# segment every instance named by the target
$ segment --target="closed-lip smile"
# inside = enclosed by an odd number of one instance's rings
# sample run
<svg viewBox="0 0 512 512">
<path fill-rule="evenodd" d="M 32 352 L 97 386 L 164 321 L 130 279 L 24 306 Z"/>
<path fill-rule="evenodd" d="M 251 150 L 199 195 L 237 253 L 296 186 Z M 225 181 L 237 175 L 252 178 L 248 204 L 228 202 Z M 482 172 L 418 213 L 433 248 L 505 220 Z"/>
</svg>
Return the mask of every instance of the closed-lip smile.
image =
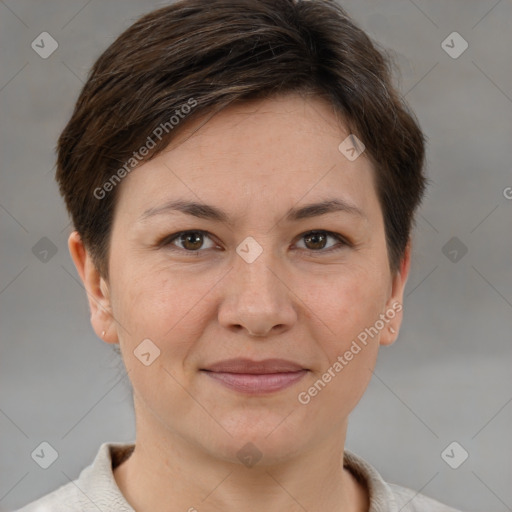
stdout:
<svg viewBox="0 0 512 512">
<path fill-rule="evenodd" d="M 218 362 L 201 369 L 206 375 L 223 385 L 233 390 L 247 394 L 264 394 L 279 391 L 292 385 L 304 377 L 309 370 L 297 363 L 282 359 L 267 359 L 259 361 L 243 358 L 236 358 Z"/>
</svg>

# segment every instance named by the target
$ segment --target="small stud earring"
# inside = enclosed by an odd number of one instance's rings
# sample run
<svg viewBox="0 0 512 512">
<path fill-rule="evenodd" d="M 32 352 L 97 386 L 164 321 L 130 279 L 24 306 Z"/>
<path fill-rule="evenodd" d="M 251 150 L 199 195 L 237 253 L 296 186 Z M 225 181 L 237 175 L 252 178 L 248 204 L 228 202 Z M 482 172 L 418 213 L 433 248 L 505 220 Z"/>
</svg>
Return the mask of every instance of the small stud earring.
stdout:
<svg viewBox="0 0 512 512">
<path fill-rule="evenodd" d="M 105 335 L 106 333 L 106 332 L 104 329 L 101 334 L 102 339 Z"/>
<path fill-rule="evenodd" d="M 395 334 L 396 332 L 394 328 L 392 327 L 389 328 L 389 329 L 392 334 Z"/>
</svg>

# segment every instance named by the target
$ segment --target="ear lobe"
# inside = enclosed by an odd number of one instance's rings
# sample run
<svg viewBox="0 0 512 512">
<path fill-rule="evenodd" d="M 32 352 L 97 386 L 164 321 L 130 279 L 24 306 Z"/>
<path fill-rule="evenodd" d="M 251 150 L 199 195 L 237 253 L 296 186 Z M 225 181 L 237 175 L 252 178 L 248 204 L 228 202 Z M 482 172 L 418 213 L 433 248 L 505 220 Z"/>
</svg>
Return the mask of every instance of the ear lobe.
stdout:
<svg viewBox="0 0 512 512">
<path fill-rule="evenodd" d="M 410 239 L 405 249 L 403 258 L 400 264 L 400 268 L 392 278 L 392 287 L 390 296 L 386 304 L 386 309 L 383 313 L 385 314 L 388 321 L 380 336 L 380 345 L 391 345 L 397 339 L 403 316 L 403 297 L 406 283 L 409 275 L 411 259 L 412 243 Z"/>
<path fill-rule="evenodd" d="M 68 247 L 75 266 L 86 290 L 91 316 L 91 323 L 97 336 L 109 343 L 118 343 L 116 326 L 113 320 L 109 286 L 105 279 L 101 276 L 94 263 L 91 256 L 85 247 L 78 232 L 74 230 L 69 237 L 68 242 Z"/>
</svg>

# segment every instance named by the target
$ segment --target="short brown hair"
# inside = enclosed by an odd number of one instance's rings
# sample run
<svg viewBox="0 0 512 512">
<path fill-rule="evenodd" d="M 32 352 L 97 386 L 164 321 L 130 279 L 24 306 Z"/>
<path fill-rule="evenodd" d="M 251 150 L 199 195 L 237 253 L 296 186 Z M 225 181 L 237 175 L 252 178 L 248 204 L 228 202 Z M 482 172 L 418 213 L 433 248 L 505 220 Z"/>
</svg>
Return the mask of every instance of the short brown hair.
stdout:
<svg viewBox="0 0 512 512">
<path fill-rule="evenodd" d="M 399 268 L 414 220 L 414 213 L 421 201 L 427 183 L 423 173 L 425 138 L 414 116 L 392 84 L 392 58 L 351 21 L 346 12 L 332 0 L 181 0 L 143 16 L 116 39 L 96 61 L 82 90 L 71 118 L 59 138 L 56 178 L 75 227 L 103 276 L 108 277 L 109 240 L 118 190 L 111 178 L 124 176 L 136 150 L 147 145 L 148 137 L 160 126 L 168 126 L 167 130 L 139 161 L 147 161 L 166 147 L 185 122 L 170 129 L 170 117 L 184 111 L 182 107 L 193 99 L 195 106 L 184 118 L 190 120 L 219 110 L 236 101 L 263 98 L 289 93 L 310 93 L 326 98 L 343 118 L 349 131 L 362 140 L 374 168 L 377 193 L 383 213 L 390 266 L 393 273 Z"/>
</svg>

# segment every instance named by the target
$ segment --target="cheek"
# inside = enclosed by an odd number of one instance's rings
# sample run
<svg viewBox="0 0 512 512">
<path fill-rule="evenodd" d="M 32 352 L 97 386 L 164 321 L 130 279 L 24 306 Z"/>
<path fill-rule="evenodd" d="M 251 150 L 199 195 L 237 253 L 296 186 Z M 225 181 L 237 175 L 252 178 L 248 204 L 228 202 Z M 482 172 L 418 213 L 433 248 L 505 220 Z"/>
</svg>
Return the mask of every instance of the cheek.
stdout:
<svg viewBox="0 0 512 512">
<path fill-rule="evenodd" d="M 189 354 L 193 353 L 209 319 L 207 311 L 209 306 L 208 291 L 213 285 L 209 279 L 194 278 L 183 273 L 155 268 L 149 269 L 140 266 L 136 269 L 125 269 L 117 275 L 117 286 L 113 290 L 113 311 L 116 318 L 123 327 L 118 329 L 124 363 L 135 392 L 143 402 L 154 410 L 162 410 L 163 399 L 170 410 L 185 417 L 189 410 L 194 407 L 194 403 L 183 389 L 189 387 L 194 373 L 190 371 Z M 149 351 L 151 363 L 147 366 L 136 356 Z M 157 351 L 152 344 L 148 344 L 148 339 L 156 346 Z M 130 276 L 129 280 L 121 276 Z"/>
<path fill-rule="evenodd" d="M 340 419 L 346 418 L 362 397 L 371 379 L 378 352 L 379 342 L 379 333 L 372 329 L 382 312 L 385 305 L 385 283 L 372 276 L 363 279 L 363 274 L 355 274 L 351 277 L 332 281 L 328 289 L 318 289 L 311 295 L 309 304 L 329 330 L 321 326 L 315 336 L 322 352 L 322 357 L 307 386 L 302 389 L 303 394 L 298 398 L 301 404 L 308 402 L 307 407 L 311 407 L 314 416 L 328 423 L 336 417 Z"/>
<path fill-rule="evenodd" d="M 315 369 L 314 381 L 328 381 L 324 389 L 321 382 L 316 385 L 317 389 L 322 389 L 317 404 L 336 403 L 342 409 L 340 418 L 349 413 L 361 398 L 371 378 L 378 352 L 380 333 L 374 327 L 386 305 L 386 273 L 366 268 L 352 268 L 350 272 L 340 272 L 337 278 L 330 280 L 329 286 L 318 287 L 310 297 L 309 305 L 329 329 L 321 327 L 315 336 L 322 352 L 322 359 Z M 318 409 L 318 414 L 324 414 Z"/>
<path fill-rule="evenodd" d="M 141 265 L 136 268 L 126 268 L 116 276 L 118 285 L 113 291 L 113 313 L 126 330 L 121 329 L 122 341 L 133 348 L 145 338 L 149 338 L 160 348 L 166 350 L 166 354 L 172 358 L 172 353 L 185 354 L 191 343 L 197 339 L 208 319 L 208 292 L 213 288 L 219 277 L 212 275 L 196 276 L 173 269 L 156 267 L 149 269 Z M 129 280 L 122 276 L 130 276 Z"/>
<path fill-rule="evenodd" d="M 328 336 L 317 338 L 324 341 L 329 352 L 342 348 L 356 338 L 361 331 L 373 325 L 383 311 L 386 303 L 386 273 L 360 268 L 340 270 L 338 274 L 316 286 L 310 286 L 304 289 L 302 296 L 307 297 L 307 304 L 324 326 Z"/>
</svg>

